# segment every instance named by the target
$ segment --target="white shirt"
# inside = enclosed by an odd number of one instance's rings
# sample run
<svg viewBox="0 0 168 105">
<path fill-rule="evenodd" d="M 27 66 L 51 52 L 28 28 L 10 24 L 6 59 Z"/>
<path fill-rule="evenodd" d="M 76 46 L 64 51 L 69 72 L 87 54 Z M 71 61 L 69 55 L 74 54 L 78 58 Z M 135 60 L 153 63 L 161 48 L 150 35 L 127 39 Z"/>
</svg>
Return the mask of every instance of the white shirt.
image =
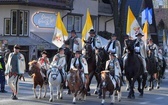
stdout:
<svg viewBox="0 0 168 105">
<path fill-rule="evenodd" d="M 115 53 L 116 51 L 115 47 L 113 50 L 113 46 L 114 42 L 113 40 L 109 47 L 108 52 L 110 52 Z"/>
</svg>

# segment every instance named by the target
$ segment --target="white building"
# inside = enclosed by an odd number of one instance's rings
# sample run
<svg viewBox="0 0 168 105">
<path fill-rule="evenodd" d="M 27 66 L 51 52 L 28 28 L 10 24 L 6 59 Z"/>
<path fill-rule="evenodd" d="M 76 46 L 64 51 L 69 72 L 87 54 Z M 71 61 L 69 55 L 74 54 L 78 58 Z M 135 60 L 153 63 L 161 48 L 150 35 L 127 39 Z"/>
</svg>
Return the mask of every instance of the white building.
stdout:
<svg viewBox="0 0 168 105">
<path fill-rule="evenodd" d="M 27 56 L 26 60 L 28 61 L 31 60 L 32 55 L 35 51 L 36 56 L 38 52 L 39 51 L 43 49 L 48 50 L 50 54 L 51 55 L 55 54 L 56 46 L 51 43 L 52 38 L 54 31 L 55 23 L 57 12 L 60 12 L 64 23 L 69 33 L 72 29 L 75 29 L 78 35 L 80 36 L 85 22 L 87 8 L 89 8 L 90 12 L 96 32 L 101 31 L 105 31 L 105 30 L 109 32 L 114 33 L 114 26 L 111 9 L 110 5 L 104 3 L 100 0 L 46 0 L 0 0 L 0 39 L 3 40 L 7 40 L 9 48 L 12 50 L 13 45 L 18 44 L 22 47 L 22 52 Z"/>
</svg>

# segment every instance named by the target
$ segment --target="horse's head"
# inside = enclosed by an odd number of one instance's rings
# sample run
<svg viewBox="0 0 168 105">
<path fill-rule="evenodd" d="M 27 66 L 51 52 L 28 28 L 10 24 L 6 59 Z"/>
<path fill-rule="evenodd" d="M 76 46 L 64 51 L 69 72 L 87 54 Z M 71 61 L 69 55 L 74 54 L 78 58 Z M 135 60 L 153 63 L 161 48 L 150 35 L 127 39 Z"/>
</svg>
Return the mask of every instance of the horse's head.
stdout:
<svg viewBox="0 0 168 105">
<path fill-rule="evenodd" d="M 103 88 L 107 86 L 109 82 L 110 78 L 109 74 L 110 76 L 110 72 L 108 70 L 104 70 L 102 71 L 101 72 L 101 80 L 102 86 Z"/>
<path fill-rule="evenodd" d="M 150 58 L 156 56 L 154 55 L 155 53 L 155 49 L 151 49 L 147 51 L 147 56 Z"/>
<path fill-rule="evenodd" d="M 86 59 L 92 56 L 92 51 L 93 53 L 91 43 L 87 41 L 84 41 L 85 45 L 84 44 L 85 54 Z"/>
<path fill-rule="evenodd" d="M 29 69 L 28 74 L 31 76 L 33 74 L 40 72 L 40 65 L 36 60 L 32 60 L 34 61 L 31 61 L 27 64 L 29 64 Z"/>
<path fill-rule="evenodd" d="M 70 77 L 70 81 L 73 83 L 77 83 L 77 81 L 79 78 L 79 70 L 75 70 L 71 69 L 70 72 L 71 76 Z"/>
<path fill-rule="evenodd" d="M 48 74 L 48 77 L 54 79 L 52 80 L 56 80 L 59 74 L 59 72 L 57 68 L 51 68 Z"/>
<path fill-rule="evenodd" d="M 127 40 L 126 42 L 126 46 L 129 52 L 133 53 L 134 51 L 134 42 L 136 41 L 132 40 Z"/>
</svg>

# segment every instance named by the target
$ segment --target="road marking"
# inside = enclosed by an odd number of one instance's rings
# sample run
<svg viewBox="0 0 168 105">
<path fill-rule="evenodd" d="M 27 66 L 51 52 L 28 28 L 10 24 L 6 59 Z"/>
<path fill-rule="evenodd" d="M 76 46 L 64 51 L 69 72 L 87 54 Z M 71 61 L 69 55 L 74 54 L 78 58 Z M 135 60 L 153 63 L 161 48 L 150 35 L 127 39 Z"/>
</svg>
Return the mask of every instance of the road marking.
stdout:
<svg viewBox="0 0 168 105">
<path fill-rule="evenodd" d="M 148 102 L 141 102 L 139 104 L 145 105 L 150 103 Z"/>
<path fill-rule="evenodd" d="M 155 99 L 159 100 L 164 99 L 164 97 L 158 97 Z"/>
</svg>

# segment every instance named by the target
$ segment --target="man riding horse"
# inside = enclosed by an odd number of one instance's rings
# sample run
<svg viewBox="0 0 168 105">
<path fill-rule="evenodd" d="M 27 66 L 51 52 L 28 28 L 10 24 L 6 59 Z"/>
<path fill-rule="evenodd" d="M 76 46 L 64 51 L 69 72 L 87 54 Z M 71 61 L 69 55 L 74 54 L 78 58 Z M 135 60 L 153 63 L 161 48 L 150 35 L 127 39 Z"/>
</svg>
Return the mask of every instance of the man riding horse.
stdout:
<svg viewBox="0 0 168 105">
<path fill-rule="evenodd" d="M 63 48 L 59 48 L 59 53 L 57 54 L 53 57 L 53 62 L 52 60 L 51 66 L 58 69 L 61 75 L 62 81 L 63 86 L 65 86 L 65 76 L 66 76 L 65 72 L 66 60 L 64 52 L 64 49 Z"/>
<path fill-rule="evenodd" d="M 134 41 L 134 46 L 131 47 L 134 47 L 135 53 L 139 56 L 139 60 L 140 58 L 142 62 L 144 67 L 144 73 L 147 73 L 146 65 L 146 61 L 145 60 L 147 56 L 146 53 L 145 44 L 143 40 L 141 38 L 145 35 L 143 35 L 140 33 L 139 33 L 135 36 L 137 37 Z M 123 68 L 125 66 L 125 62 L 127 58 L 127 55 L 126 55 L 123 60 Z"/>
<path fill-rule="evenodd" d="M 75 70 L 79 70 L 79 73 L 81 78 L 84 85 L 85 90 L 87 88 L 87 84 L 89 80 L 88 73 L 88 65 L 86 61 L 86 59 L 81 56 L 81 52 L 80 51 L 76 51 L 74 59 L 73 57 L 71 61 L 70 69 Z M 69 73 L 67 76 L 67 79 L 68 81 L 71 74 Z"/>
</svg>

